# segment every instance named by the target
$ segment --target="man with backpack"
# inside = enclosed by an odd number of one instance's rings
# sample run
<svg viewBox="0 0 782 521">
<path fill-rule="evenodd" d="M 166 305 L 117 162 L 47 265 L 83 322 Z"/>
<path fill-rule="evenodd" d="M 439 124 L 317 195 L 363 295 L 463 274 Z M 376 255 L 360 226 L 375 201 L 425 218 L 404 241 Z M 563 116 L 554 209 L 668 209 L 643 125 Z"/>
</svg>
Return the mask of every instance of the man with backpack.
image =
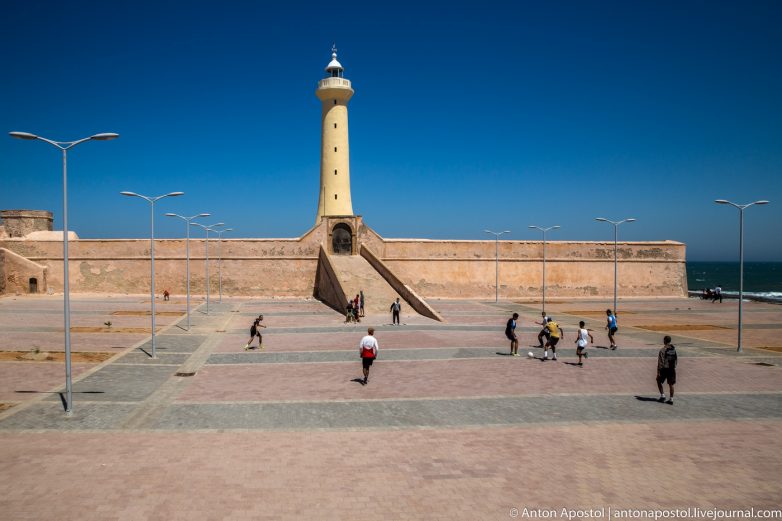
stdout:
<svg viewBox="0 0 782 521">
<path fill-rule="evenodd" d="M 368 380 L 369 370 L 377 356 L 379 346 L 374 334 L 374 328 L 370 327 L 366 336 L 364 336 L 360 342 L 359 348 L 360 356 L 362 360 L 363 373 L 364 377 L 361 385 L 368 385 Z"/>
<path fill-rule="evenodd" d="M 657 375 L 656 381 L 660 393 L 659 402 L 663 402 L 673 405 L 674 387 L 676 380 L 676 367 L 678 358 L 675 347 L 671 342 L 671 336 L 664 336 L 664 345 L 660 350 L 658 354 Z M 663 384 L 667 380 L 669 388 L 669 398 L 667 401 L 664 393 Z"/>
</svg>

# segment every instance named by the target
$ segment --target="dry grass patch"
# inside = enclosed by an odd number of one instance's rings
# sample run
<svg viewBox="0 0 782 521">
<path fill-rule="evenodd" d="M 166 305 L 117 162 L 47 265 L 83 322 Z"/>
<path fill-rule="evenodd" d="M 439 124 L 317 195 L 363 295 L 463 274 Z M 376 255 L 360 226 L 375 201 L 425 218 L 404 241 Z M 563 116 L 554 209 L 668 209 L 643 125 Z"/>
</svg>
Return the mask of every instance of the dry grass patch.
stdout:
<svg viewBox="0 0 782 521">
<path fill-rule="evenodd" d="M 0 361 L 22 361 L 45 362 L 63 362 L 65 359 L 65 352 L 47 352 L 34 349 L 29 351 L 0 351 Z M 71 352 L 71 359 L 73 363 L 100 363 L 114 356 L 117 353 L 99 352 Z"/>
<path fill-rule="evenodd" d="M 633 325 L 632 327 L 653 331 L 665 332 L 680 331 L 697 331 L 720 330 L 729 330 L 735 328 L 708 324 L 668 324 L 666 325 Z"/>
<path fill-rule="evenodd" d="M 71 327 L 71 333 L 119 333 L 142 334 L 151 334 L 151 328 L 145 327 L 105 327 L 83 326 L 75 326 Z M 160 327 L 155 330 L 160 332 Z"/>
<path fill-rule="evenodd" d="M 111 315 L 116 316 L 151 316 L 151 311 L 139 310 L 119 310 L 111 313 Z M 183 312 L 172 311 L 156 311 L 155 316 L 180 316 L 186 313 Z"/>
<path fill-rule="evenodd" d="M 600 310 L 562 310 L 558 312 L 561 313 L 582 316 L 591 316 L 606 317 L 605 309 Z M 630 315 L 636 314 L 636 312 L 621 310 L 617 316 Z"/>
</svg>

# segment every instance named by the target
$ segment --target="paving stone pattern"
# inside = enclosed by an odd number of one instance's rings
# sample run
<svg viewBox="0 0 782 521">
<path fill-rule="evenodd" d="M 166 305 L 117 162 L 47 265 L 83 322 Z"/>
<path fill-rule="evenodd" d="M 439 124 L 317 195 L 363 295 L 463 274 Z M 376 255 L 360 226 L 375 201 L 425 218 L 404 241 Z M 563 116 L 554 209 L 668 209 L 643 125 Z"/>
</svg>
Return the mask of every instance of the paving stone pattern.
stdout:
<svg viewBox="0 0 782 521">
<path fill-rule="evenodd" d="M 607 350 L 600 300 L 546 304 L 568 334 L 556 363 L 526 359 L 530 350 L 537 359 L 538 305 L 512 302 L 432 301 L 445 323 L 410 316 L 402 326 L 391 326 L 388 315 L 367 316 L 360 325 L 346 325 L 339 314 L 312 300 L 226 298 L 193 307 L 190 332 L 183 316 L 161 319 L 155 360 L 148 336 L 80 335 L 77 350 L 116 352 L 118 356 L 102 364 L 79 364 L 74 372 L 74 413 L 66 416 L 62 402 L 62 364 L 0 362 L 0 397 L 12 407 L 0 413 L 0 475 L 5 487 L 0 499 L 0 519 L 190 519 L 381 519 L 510 519 L 511 508 L 646 507 L 696 506 L 779 508 L 782 482 L 782 353 L 752 347 L 772 344 L 782 317 L 779 306 L 751 302 L 745 306 L 745 352 L 735 353 L 735 331 L 672 331 L 681 358 L 675 405 L 659 403 L 653 374 L 663 332 L 640 329 L 645 324 L 710 324 L 734 327 L 735 304 L 719 306 L 693 299 L 621 302 L 619 350 Z M 41 341 L 57 347 L 58 298 L 0 299 L 0 349 Z M 73 307 L 82 324 L 98 324 L 116 310 L 144 311 L 149 301 L 138 297 L 107 299 L 75 296 Z M 358 340 L 374 325 L 382 349 L 366 387 L 359 382 Z M 584 367 L 575 367 L 574 330 L 580 317 L 567 310 L 583 313 L 596 338 Z M 264 351 L 243 351 L 248 321 L 261 312 L 265 315 Z M 521 358 L 507 356 L 508 344 L 502 333 L 507 316 L 520 312 Z M 149 317 L 116 316 L 117 324 L 143 328 Z M 49 317 L 41 326 L 18 322 L 36 315 Z M 182 303 L 166 309 L 183 311 Z"/>
</svg>

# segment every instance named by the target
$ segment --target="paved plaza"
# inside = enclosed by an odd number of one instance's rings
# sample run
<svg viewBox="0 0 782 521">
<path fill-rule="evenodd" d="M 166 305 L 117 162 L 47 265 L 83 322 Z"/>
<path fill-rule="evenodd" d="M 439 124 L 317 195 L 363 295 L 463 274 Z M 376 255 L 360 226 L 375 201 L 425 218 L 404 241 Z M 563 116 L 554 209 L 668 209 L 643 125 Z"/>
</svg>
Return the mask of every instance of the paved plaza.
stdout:
<svg viewBox="0 0 782 521">
<path fill-rule="evenodd" d="M 653 299 L 620 301 L 618 350 L 609 350 L 604 327 L 606 301 L 559 301 L 546 306 L 566 331 L 557 361 L 542 362 L 537 338 L 540 303 L 430 300 L 444 322 L 403 313 L 401 326 L 390 325 L 390 316 L 369 316 L 359 324 L 345 324 L 342 316 L 315 300 L 224 298 L 222 303 L 194 301 L 191 331 L 187 331 L 183 298 L 157 303 L 157 358 L 152 360 L 148 296 L 82 296 L 73 297 L 74 413 L 66 417 L 60 393 L 64 380 L 61 296 L 6 297 L 0 303 L 0 449 L 0 519 L 401 520 L 495 520 L 525 518 L 525 510 L 560 509 L 782 508 L 782 306 L 755 302 L 745 303 L 745 352 L 735 353 L 737 302 L 712 303 L 694 299 Z M 663 335 L 671 334 L 680 354 L 674 406 L 656 402 L 656 357 Z M 381 350 L 365 387 L 356 380 L 362 375 L 357 346 L 368 326 L 374 326 Z M 586 320 L 596 340 L 583 367 L 577 367 L 574 343 L 578 320 Z M 503 326 L 513 311 L 520 313 L 520 357 L 509 357 Z M 264 350 L 244 351 L 250 323 L 264 313 Z"/>
</svg>

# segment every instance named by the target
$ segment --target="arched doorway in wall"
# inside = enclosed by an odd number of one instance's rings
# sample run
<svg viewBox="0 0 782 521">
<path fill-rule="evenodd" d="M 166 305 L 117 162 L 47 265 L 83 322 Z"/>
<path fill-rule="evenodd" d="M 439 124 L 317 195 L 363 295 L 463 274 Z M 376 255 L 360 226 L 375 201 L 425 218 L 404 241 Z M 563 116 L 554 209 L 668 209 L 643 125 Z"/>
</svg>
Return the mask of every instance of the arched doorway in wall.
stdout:
<svg viewBox="0 0 782 521">
<path fill-rule="evenodd" d="M 350 227 L 344 223 L 339 223 L 334 226 L 332 233 L 332 250 L 334 254 L 343 255 L 348 255 L 352 254 L 352 232 Z"/>
</svg>

